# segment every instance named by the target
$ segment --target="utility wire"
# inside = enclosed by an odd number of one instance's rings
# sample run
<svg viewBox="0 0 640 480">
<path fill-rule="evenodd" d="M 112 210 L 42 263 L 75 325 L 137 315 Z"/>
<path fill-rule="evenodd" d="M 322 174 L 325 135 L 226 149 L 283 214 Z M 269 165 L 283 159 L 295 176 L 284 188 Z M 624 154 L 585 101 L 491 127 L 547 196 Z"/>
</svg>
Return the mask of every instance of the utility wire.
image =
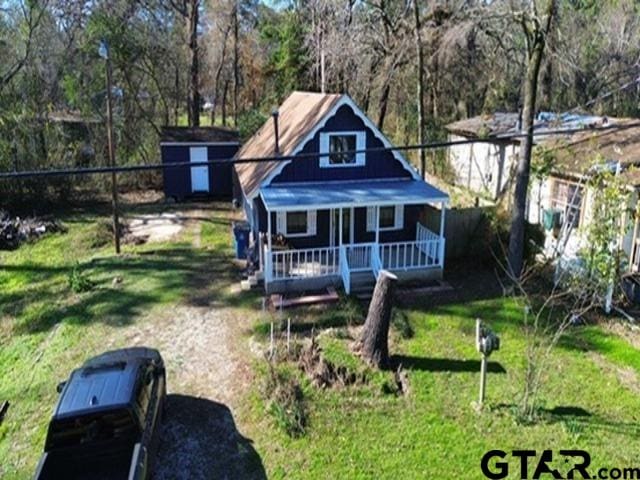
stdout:
<svg viewBox="0 0 640 480">
<path fill-rule="evenodd" d="M 57 169 L 21 171 L 0 172 L 0 179 L 14 179 L 40 177 L 102 174 L 162 170 L 180 167 L 190 167 L 214 165 L 229 165 L 250 163 L 277 162 L 288 160 L 310 158 L 316 159 L 330 156 L 332 153 L 299 153 L 301 154 L 258 157 L 247 157 L 197 162 L 171 162 L 155 164 L 108 167 L 87 167 L 83 168 L 69 167 Z M 466 145 L 476 143 L 492 143 L 498 141 L 507 141 L 527 137 L 526 133 L 511 133 L 466 140 L 445 141 L 401 146 L 381 147 L 344 151 L 343 154 L 376 153 L 393 151 L 436 150 L 459 145 Z M 561 135 L 571 135 L 587 132 L 604 132 L 619 131 L 631 128 L 640 127 L 640 121 L 621 125 L 612 125 L 600 127 L 545 130 L 534 133 L 534 137 Z"/>
</svg>

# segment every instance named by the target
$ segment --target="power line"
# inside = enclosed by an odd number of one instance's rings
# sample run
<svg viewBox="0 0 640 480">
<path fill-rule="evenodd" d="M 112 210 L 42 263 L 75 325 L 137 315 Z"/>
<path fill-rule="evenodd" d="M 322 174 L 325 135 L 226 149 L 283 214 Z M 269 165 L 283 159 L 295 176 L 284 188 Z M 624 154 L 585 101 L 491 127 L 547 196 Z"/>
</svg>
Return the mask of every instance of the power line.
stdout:
<svg viewBox="0 0 640 480">
<path fill-rule="evenodd" d="M 86 167 L 82 168 L 70 167 L 57 169 L 22 171 L 0 172 L 0 179 L 13 179 L 41 177 L 105 174 L 160 170 L 182 167 L 190 167 L 216 165 L 228 165 L 249 163 L 276 162 L 309 158 L 317 159 L 331 155 L 330 153 L 302 153 L 295 155 L 286 155 L 263 157 L 248 157 L 225 160 L 214 160 L 198 162 L 177 162 L 154 164 L 108 167 Z M 393 151 L 436 150 L 459 145 L 466 145 L 476 143 L 492 143 L 498 141 L 508 141 L 526 137 L 527 133 L 513 133 L 466 140 L 445 141 L 401 146 L 379 147 L 356 150 L 344 151 L 343 154 L 376 153 Z M 573 135 L 578 133 L 619 131 L 640 126 L 640 121 L 621 125 L 613 125 L 601 127 L 546 130 L 534 133 L 535 137 L 559 135 Z"/>
</svg>

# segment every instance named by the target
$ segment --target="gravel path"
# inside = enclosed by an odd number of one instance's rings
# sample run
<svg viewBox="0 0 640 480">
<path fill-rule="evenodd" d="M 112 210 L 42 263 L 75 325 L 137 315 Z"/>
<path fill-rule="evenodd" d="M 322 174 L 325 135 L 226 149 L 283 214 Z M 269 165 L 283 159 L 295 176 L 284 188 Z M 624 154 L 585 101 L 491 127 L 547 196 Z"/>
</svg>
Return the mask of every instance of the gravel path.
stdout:
<svg viewBox="0 0 640 480">
<path fill-rule="evenodd" d="M 125 328 L 117 342 L 127 345 L 143 345 L 160 349 L 167 368 L 168 394 L 161 431 L 154 478 L 158 480 L 171 479 L 266 479 L 261 460 L 250 441 L 239 432 L 234 419 L 240 397 L 248 388 L 251 382 L 250 353 L 243 330 L 250 326 L 251 320 L 245 311 L 215 303 L 215 295 L 221 289 L 231 287 L 227 282 L 214 278 L 212 265 L 204 265 L 193 274 L 197 281 L 191 299 Z M 200 248 L 200 223 L 195 221 L 190 227 L 194 234 L 194 248 Z M 192 217 L 201 217 L 212 212 L 194 211 Z"/>
</svg>

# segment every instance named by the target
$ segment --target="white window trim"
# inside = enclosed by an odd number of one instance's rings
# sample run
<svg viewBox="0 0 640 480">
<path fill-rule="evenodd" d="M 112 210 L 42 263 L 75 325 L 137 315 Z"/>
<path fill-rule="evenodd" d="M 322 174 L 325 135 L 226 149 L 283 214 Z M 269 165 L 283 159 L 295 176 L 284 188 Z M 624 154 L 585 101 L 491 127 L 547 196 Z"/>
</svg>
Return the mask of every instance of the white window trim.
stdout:
<svg viewBox="0 0 640 480">
<path fill-rule="evenodd" d="M 390 227 L 379 227 L 378 231 L 383 232 L 387 231 L 391 231 L 402 230 L 404 227 L 404 210 L 405 204 L 399 205 L 386 205 L 379 208 L 394 206 L 395 207 L 394 216 L 394 226 Z M 370 217 L 371 215 L 375 216 L 377 207 L 373 206 L 374 207 L 367 207 L 367 232 L 375 232 L 375 225 L 371 225 Z M 379 225 L 379 217 L 378 219 L 378 227 Z"/>
<path fill-rule="evenodd" d="M 306 210 L 307 220 L 307 227 L 306 232 L 298 233 L 288 233 L 287 214 L 289 212 L 281 211 L 276 212 L 276 225 L 277 233 L 283 235 L 288 238 L 307 237 L 317 235 L 317 210 Z M 293 211 L 290 213 L 298 213 L 301 211 Z"/>
<path fill-rule="evenodd" d="M 319 144 L 320 142 L 320 152 L 323 156 L 320 157 L 320 168 L 348 168 L 361 167 L 366 164 L 366 156 L 365 152 L 360 152 L 355 154 L 355 163 L 345 164 L 330 164 L 329 152 L 330 138 L 334 136 L 341 136 L 352 135 L 356 136 L 356 150 L 364 150 L 366 147 L 366 131 L 337 131 L 335 132 L 324 132 L 320 133 Z"/>
</svg>

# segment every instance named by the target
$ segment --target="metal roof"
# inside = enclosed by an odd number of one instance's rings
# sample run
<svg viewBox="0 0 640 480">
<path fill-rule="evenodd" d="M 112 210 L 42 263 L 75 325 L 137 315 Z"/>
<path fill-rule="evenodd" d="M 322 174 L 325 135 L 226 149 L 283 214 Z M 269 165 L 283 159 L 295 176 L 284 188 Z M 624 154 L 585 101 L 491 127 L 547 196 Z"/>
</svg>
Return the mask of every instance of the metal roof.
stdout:
<svg viewBox="0 0 640 480">
<path fill-rule="evenodd" d="M 367 181 L 337 182 L 294 184 L 275 184 L 261 189 L 260 193 L 264 202 L 266 209 L 270 211 L 290 211 L 299 210 L 372 206 L 385 206 L 401 204 L 420 204 L 431 202 L 449 201 L 449 197 L 446 193 L 421 180 L 371 180 Z"/>
<path fill-rule="evenodd" d="M 160 139 L 161 143 L 182 143 L 189 144 L 225 142 L 239 143 L 239 131 L 228 128 L 215 126 L 211 127 L 207 127 L 162 127 L 161 135 Z"/>
</svg>

